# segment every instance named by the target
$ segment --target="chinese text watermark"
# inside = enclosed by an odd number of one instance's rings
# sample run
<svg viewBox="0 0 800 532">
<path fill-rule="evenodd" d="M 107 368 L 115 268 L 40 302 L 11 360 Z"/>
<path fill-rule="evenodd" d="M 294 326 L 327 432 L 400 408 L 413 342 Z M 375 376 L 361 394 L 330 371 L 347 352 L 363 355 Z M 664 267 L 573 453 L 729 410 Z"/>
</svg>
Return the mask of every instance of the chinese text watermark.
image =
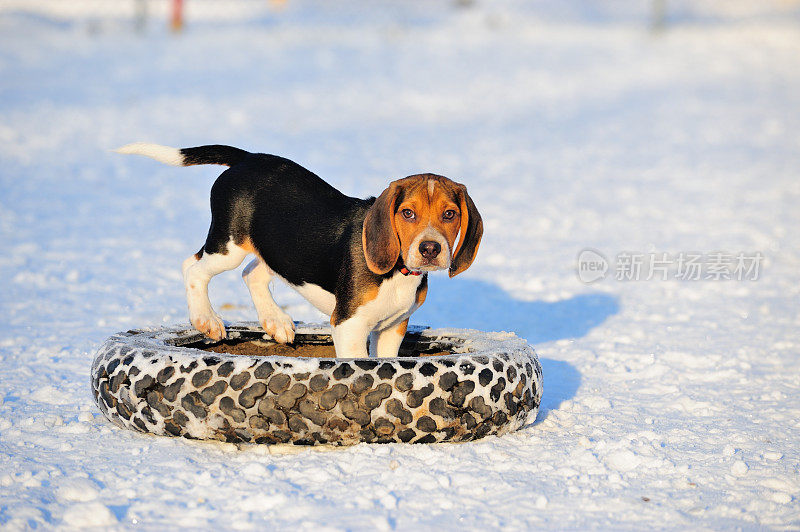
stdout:
<svg viewBox="0 0 800 532">
<path fill-rule="evenodd" d="M 761 274 L 764 258 L 762 252 L 728 252 L 718 251 L 706 253 L 698 252 L 679 252 L 675 253 L 657 252 L 642 253 L 625 251 L 618 253 L 611 262 L 599 251 L 588 248 L 579 253 L 577 261 L 577 276 L 583 283 L 590 283 L 610 277 L 620 281 L 646 281 L 657 280 L 666 281 L 672 279 L 684 281 L 757 281 Z"/>
</svg>

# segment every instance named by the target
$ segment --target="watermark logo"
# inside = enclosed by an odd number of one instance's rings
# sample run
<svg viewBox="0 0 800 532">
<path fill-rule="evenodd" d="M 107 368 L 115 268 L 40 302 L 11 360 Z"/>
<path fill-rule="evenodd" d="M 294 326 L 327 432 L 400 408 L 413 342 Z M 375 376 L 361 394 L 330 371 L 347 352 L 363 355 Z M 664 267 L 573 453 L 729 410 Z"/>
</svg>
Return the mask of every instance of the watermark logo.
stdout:
<svg viewBox="0 0 800 532">
<path fill-rule="evenodd" d="M 694 252 L 664 253 L 644 253 L 627 251 L 618 253 L 612 263 L 599 251 L 588 248 L 579 253 L 577 263 L 577 275 L 581 281 L 588 284 L 603 279 L 608 275 L 619 281 L 679 280 L 684 281 L 757 281 L 761 274 L 762 266 L 765 256 L 760 252 L 744 252 L 732 253 L 717 251 L 708 253 Z"/>
<path fill-rule="evenodd" d="M 595 250 L 587 248 L 581 251 L 578 256 L 577 269 L 577 274 L 580 281 L 588 284 L 605 278 L 609 268 L 609 262 L 602 254 Z"/>
</svg>

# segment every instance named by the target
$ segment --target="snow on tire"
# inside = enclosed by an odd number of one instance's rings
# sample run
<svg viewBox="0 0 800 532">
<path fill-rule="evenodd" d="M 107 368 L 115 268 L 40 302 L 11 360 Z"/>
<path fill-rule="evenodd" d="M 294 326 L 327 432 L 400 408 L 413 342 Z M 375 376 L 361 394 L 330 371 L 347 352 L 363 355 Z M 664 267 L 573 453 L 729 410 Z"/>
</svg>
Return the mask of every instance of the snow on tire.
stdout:
<svg viewBox="0 0 800 532">
<path fill-rule="evenodd" d="M 316 358 L 285 356 L 260 356 L 203 351 L 203 338 L 194 329 L 170 328 L 130 331 L 112 336 L 101 346 L 92 365 L 91 383 L 95 400 L 106 417 L 119 427 L 160 435 L 234 442 L 348 445 L 363 442 L 399 442 L 422 443 L 467 441 L 513 431 L 536 418 L 542 391 L 542 372 L 537 356 L 528 343 L 511 333 L 492 333 L 457 329 L 439 330 L 410 328 L 400 354 L 451 353 L 426 356 L 399 356 L 395 358 Z M 329 326 L 297 323 L 296 344 L 331 344 Z M 256 323 L 242 322 L 228 326 L 229 343 L 270 340 Z"/>
</svg>

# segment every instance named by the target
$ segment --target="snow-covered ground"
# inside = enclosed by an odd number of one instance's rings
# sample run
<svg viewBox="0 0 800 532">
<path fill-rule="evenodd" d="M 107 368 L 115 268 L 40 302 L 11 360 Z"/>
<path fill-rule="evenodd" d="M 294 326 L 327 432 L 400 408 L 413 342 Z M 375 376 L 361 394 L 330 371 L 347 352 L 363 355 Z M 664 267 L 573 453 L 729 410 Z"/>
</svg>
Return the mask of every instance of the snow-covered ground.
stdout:
<svg viewBox="0 0 800 532">
<path fill-rule="evenodd" d="M 129 18 L 60 9 L 57 1 L 0 2 L 0 437 L 0 528 L 65 528 L 88 525 L 151 529 L 179 526 L 214 529 L 483 529 L 800 528 L 800 19 L 796 2 L 669 2 L 666 31 L 649 32 L 648 2 L 480 2 L 469 8 L 434 2 L 289 1 L 285 9 L 214 22 L 197 1 L 197 19 L 178 37 L 167 32 L 162 18 L 137 35 Z M 88 374 L 93 353 L 107 336 L 122 329 L 186 321 L 179 264 L 202 244 L 208 224 L 208 192 L 218 167 L 169 168 L 147 160 L 111 154 L 109 149 L 137 139 L 181 146 L 220 142 L 291 157 L 353 196 L 377 195 L 389 180 L 422 171 L 438 172 L 467 184 L 487 226 L 477 262 L 462 277 L 433 277 L 428 301 L 411 320 L 417 324 L 515 331 L 535 346 L 544 365 L 545 391 L 538 420 L 516 433 L 466 444 L 358 446 L 338 449 L 241 446 L 152 437 L 118 429 L 102 418 L 91 398 Z M 674 268 L 680 253 L 701 252 L 705 276 L 717 251 L 763 255 L 757 280 L 679 280 L 672 268 L 668 280 L 615 280 L 625 255 L 667 254 Z M 212 282 L 212 299 L 227 319 L 255 319 L 239 275 L 228 273 Z M 611 261 L 606 279 L 584 285 L 576 274 L 577 255 L 592 247 Z M 280 286 L 277 298 L 297 320 L 315 321 L 321 318 L 301 297 Z"/>
</svg>

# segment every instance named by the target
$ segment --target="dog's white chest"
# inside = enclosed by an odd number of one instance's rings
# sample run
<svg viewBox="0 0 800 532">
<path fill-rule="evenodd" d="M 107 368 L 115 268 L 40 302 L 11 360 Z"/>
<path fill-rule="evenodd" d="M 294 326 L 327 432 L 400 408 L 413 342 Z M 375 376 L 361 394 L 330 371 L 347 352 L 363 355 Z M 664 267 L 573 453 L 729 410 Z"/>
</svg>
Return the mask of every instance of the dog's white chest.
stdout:
<svg viewBox="0 0 800 532">
<path fill-rule="evenodd" d="M 376 329 L 387 327 L 408 316 L 417 308 L 417 291 L 424 277 L 420 276 L 405 275 L 396 272 L 392 278 L 382 283 L 376 297 L 359 308 L 355 315 L 364 319 Z"/>
<path fill-rule="evenodd" d="M 385 281 L 380 285 L 377 296 L 373 299 L 360 306 L 356 313 L 357 318 L 365 321 L 377 329 L 391 325 L 396 322 L 402 317 L 411 314 L 417 307 L 417 291 L 422 280 L 422 276 L 403 275 L 397 271 L 393 277 Z M 330 316 L 333 312 L 336 304 L 335 295 L 314 284 L 306 283 L 300 285 L 294 285 L 287 283 L 320 311 Z"/>
</svg>

